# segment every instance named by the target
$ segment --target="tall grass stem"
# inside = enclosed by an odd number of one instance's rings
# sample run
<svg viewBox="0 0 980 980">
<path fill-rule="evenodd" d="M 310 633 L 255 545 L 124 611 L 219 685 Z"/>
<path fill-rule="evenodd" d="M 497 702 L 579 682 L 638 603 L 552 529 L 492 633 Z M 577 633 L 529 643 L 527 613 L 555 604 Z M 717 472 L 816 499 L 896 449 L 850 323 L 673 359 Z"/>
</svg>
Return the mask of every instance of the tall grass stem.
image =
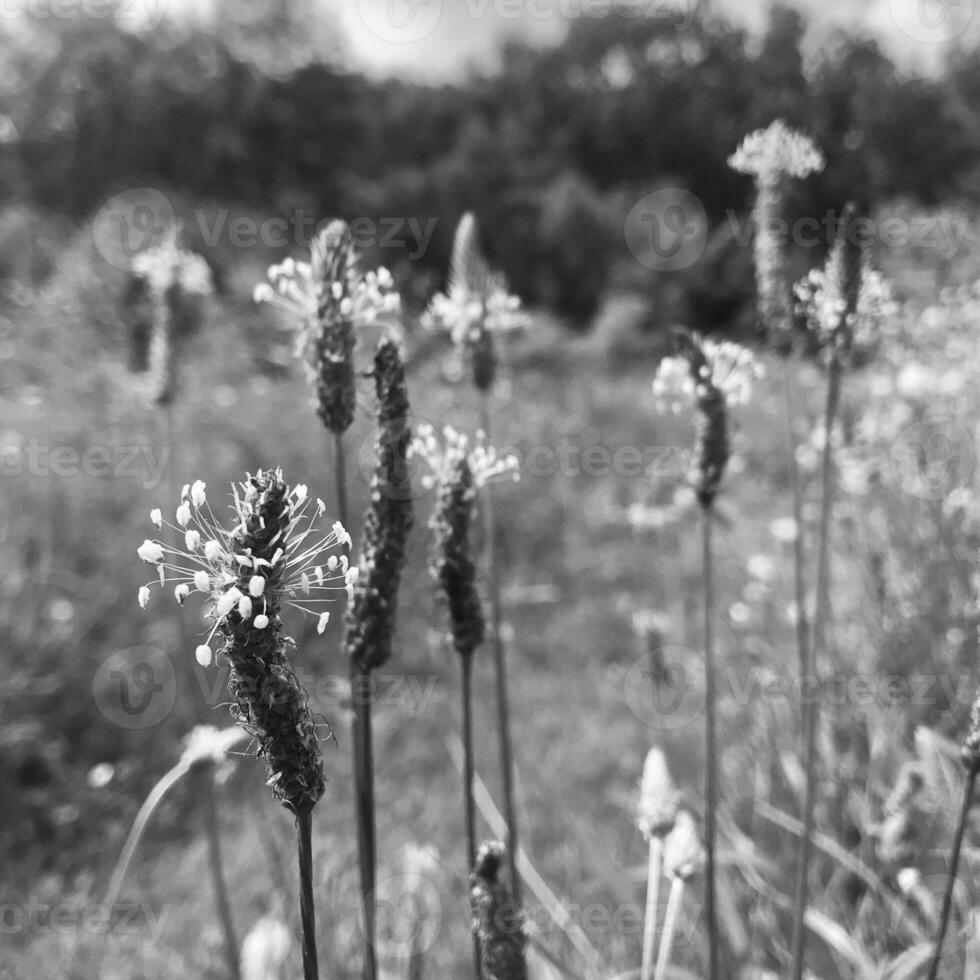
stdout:
<svg viewBox="0 0 980 980">
<path fill-rule="evenodd" d="M 300 908 L 302 932 L 302 956 L 304 980 L 319 980 L 318 960 L 316 942 L 315 909 L 313 887 L 312 856 L 312 805 L 300 807 L 296 812 L 298 844 L 298 856 L 300 891 Z"/>
<path fill-rule="evenodd" d="M 472 656 L 461 656 L 460 658 L 461 671 L 462 731 L 464 755 L 463 778 L 467 868 L 467 880 L 473 872 L 476 861 L 476 819 L 473 787 L 475 768 L 473 737 L 472 696 Z M 474 973 L 478 980 L 482 977 L 482 965 L 478 938 L 474 934 L 473 939 L 474 961 Z"/>
<path fill-rule="evenodd" d="M 369 676 L 352 660 L 350 670 L 351 699 L 353 715 L 352 724 L 352 744 L 355 806 L 364 939 L 365 943 L 363 973 L 364 980 L 376 980 L 377 970 L 375 949 L 376 935 L 375 895 L 376 877 L 376 829 L 374 804 L 373 747 Z M 346 449 L 342 432 L 333 432 L 335 485 L 339 521 L 350 532 L 346 469 Z"/>
<path fill-rule="evenodd" d="M 502 604 L 496 554 L 496 527 L 493 503 L 493 485 L 488 485 L 482 498 L 487 562 L 487 575 L 491 613 L 491 626 L 495 668 L 497 720 L 500 760 L 502 775 L 504 814 L 507 824 L 508 835 L 506 843 L 511 891 L 516 905 L 521 906 L 521 886 L 517 865 L 519 842 L 514 789 L 514 766 L 510 722 L 510 713 L 505 643 L 502 634 L 503 625 Z M 489 392 L 480 393 L 481 424 L 488 444 L 492 444 L 492 416 Z"/>
<path fill-rule="evenodd" d="M 839 402 L 842 382 L 842 365 L 834 356 L 829 367 L 823 426 L 824 440 L 821 475 L 821 509 L 818 536 L 816 599 L 808 665 L 801 678 L 807 684 L 816 679 L 821 654 L 825 651 L 829 599 L 830 524 L 833 506 L 833 428 Z M 805 699 L 802 706 L 803 720 L 805 791 L 803 813 L 803 832 L 800 840 L 799 863 L 793 922 L 792 980 L 803 980 L 807 932 L 805 918 L 809 895 L 809 878 L 813 847 L 817 783 L 817 736 L 820 714 L 819 687 L 817 696 Z"/>
<path fill-rule="evenodd" d="M 706 859 L 705 880 L 705 912 L 707 923 L 709 958 L 708 980 L 718 980 L 719 955 L 716 901 L 715 858 L 716 854 L 717 814 L 716 682 L 714 656 L 714 581 L 712 532 L 713 528 L 713 508 L 709 505 L 702 508 L 703 546 L 705 686 L 705 842 Z M 665 923 L 665 943 L 667 938 Z"/>
<path fill-rule="evenodd" d="M 641 972 L 641 980 L 652 980 L 655 958 L 660 887 L 663 864 L 663 838 L 658 835 L 652 835 L 649 842 L 648 876 Z"/>
<path fill-rule="evenodd" d="M 657 962 L 654 980 L 667 980 L 669 966 L 685 884 L 684 880 L 678 877 L 672 880 L 665 917 L 663 937 Z"/>
<path fill-rule="evenodd" d="M 209 867 L 218 919 L 221 927 L 229 976 L 234 980 L 241 980 L 239 948 L 234 925 L 221 852 L 220 824 L 218 818 L 215 790 L 215 773 L 213 765 L 200 766 L 199 778 L 205 829 L 207 838 Z"/>
<path fill-rule="evenodd" d="M 972 764 L 968 771 L 959 818 L 955 831 L 950 861 L 949 873 L 945 885 L 938 927 L 929 967 L 927 980 L 937 980 L 942 954 L 943 947 L 951 915 L 953 896 L 964 838 L 979 766 Z"/>
</svg>

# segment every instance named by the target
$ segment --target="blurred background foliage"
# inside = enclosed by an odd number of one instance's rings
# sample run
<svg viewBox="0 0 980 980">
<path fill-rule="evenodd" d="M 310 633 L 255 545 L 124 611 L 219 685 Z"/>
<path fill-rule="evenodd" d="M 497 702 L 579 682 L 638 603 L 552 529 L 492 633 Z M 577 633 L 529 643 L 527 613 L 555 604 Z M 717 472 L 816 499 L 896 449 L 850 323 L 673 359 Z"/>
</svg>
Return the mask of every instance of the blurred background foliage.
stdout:
<svg viewBox="0 0 980 980">
<path fill-rule="evenodd" d="M 580 328 L 586 327 L 624 254 L 622 224 L 630 205 L 653 187 L 667 183 L 696 193 L 713 223 L 748 206 L 750 182 L 729 170 L 725 161 L 744 133 L 779 116 L 810 133 L 829 153 L 829 167 L 794 201 L 801 213 L 821 214 L 854 197 L 869 208 L 900 196 L 926 205 L 954 199 L 974 204 L 980 196 L 980 52 L 952 47 L 942 71 L 924 78 L 895 65 L 877 40 L 836 33 L 816 53 L 803 54 L 806 24 L 800 11 L 776 4 L 761 38 L 712 15 L 693 20 L 668 12 L 642 19 L 612 16 L 572 20 L 565 41 L 544 47 L 508 40 L 497 70 L 474 71 L 451 85 L 371 78 L 345 68 L 342 34 L 304 31 L 302 4 L 286 3 L 242 17 L 238 4 L 225 4 L 209 29 L 164 21 L 150 32 L 129 34 L 106 19 L 38 20 L 0 37 L 5 68 L 0 80 L 0 189 L 6 197 L 80 221 L 117 190 L 148 185 L 202 200 L 284 214 L 298 207 L 316 215 L 409 216 L 438 220 L 435 240 L 411 269 L 437 275 L 444 269 L 455 219 L 466 208 L 479 212 L 492 254 L 528 301 L 549 306 Z M 721 278 L 737 298 L 744 269 L 731 262 L 732 245 L 700 268 L 685 295 Z M 731 312 L 721 301 L 698 313 L 720 319 Z M 396 249 L 385 252 L 388 266 L 411 261 Z M 315 42 L 320 59 L 295 57 Z"/>
</svg>

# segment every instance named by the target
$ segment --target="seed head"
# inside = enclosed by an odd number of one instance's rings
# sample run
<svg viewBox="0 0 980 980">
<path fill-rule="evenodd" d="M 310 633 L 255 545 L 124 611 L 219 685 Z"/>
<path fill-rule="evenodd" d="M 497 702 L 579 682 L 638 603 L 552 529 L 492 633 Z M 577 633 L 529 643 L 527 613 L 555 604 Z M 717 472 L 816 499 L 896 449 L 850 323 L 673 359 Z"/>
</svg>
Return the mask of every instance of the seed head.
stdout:
<svg viewBox="0 0 980 980">
<path fill-rule="evenodd" d="M 459 353 L 470 365 L 475 386 L 482 391 L 490 390 L 495 379 L 497 362 L 494 335 L 522 329 L 528 325 L 518 297 L 509 294 L 506 282 L 502 275 L 491 270 L 480 249 L 476 220 L 472 213 L 467 213 L 460 220 L 455 236 L 447 292 L 435 295 L 422 322 L 428 329 L 441 329 L 449 332 Z"/>
<path fill-rule="evenodd" d="M 391 657 L 399 585 L 405 558 L 407 539 L 413 523 L 411 492 L 406 465 L 411 437 L 408 419 L 409 406 L 403 363 L 397 345 L 386 339 L 379 344 L 375 359 L 374 374 L 378 403 L 378 423 L 375 472 L 372 479 L 370 503 L 366 514 L 362 545 L 352 603 L 348 611 L 346 643 L 348 655 L 366 672 L 381 666 Z"/>
<path fill-rule="evenodd" d="M 795 287 L 799 310 L 805 318 L 809 329 L 829 358 L 846 359 L 854 347 L 865 352 L 874 346 L 878 327 L 884 319 L 894 315 L 897 309 L 890 284 L 880 273 L 870 267 L 869 250 L 854 208 L 851 204 L 842 218 L 835 243 L 823 270 L 814 270 Z"/>
<path fill-rule="evenodd" d="M 266 759 L 270 784 L 276 797 L 293 810 L 314 805 L 325 789 L 317 725 L 288 660 L 281 611 L 288 604 L 325 622 L 321 604 L 330 600 L 325 593 L 351 588 L 353 576 L 345 556 L 332 555 L 321 565 L 324 553 L 350 541 L 346 532 L 338 523 L 326 534 L 316 531 L 315 520 L 325 509 L 319 500 L 312 518 L 306 486 L 287 487 L 279 470 L 256 473 L 234 489 L 234 523 L 229 529 L 219 525 L 211 510 L 203 480 L 184 487 L 176 516 L 177 526 L 164 521 L 158 509 L 150 513 L 153 524 L 183 535 L 184 550 L 148 538 L 138 549 L 140 559 L 157 567 L 159 584 L 176 583 L 174 594 L 179 604 L 198 593 L 206 597 L 213 625 L 208 641 L 197 648 L 199 663 L 211 662 L 211 642 L 217 635 L 224 642 L 220 652 L 230 664 L 229 689 L 234 701 L 232 715 L 258 743 L 258 754 Z M 152 582 L 140 588 L 140 605 L 147 603 Z"/>
<path fill-rule="evenodd" d="M 705 854 L 697 821 L 688 810 L 680 810 L 677 815 L 675 825 L 666 838 L 664 854 L 664 865 L 666 873 L 671 877 L 686 881 L 703 870 L 705 862 Z"/>
<path fill-rule="evenodd" d="M 800 179 L 821 171 L 825 165 L 824 157 L 812 140 L 804 134 L 792 129 L 782 120 L 776 120 L 768 128 L 755 131 L 745 137 L 736 152 L 729 160 L 729 165 L 738 172 L 754 176 L 760 183 L 776 181 L 784 177 Z"/>
<path fill-rule="evenodd" d="M 310 263 L 296 262 L 291 259 L 268 269 L 269 282 L 255 287 L 255 300 L 276 306 L 290 313 L 298 326 L 296 352 L 304 360 L 316 393 L 316 410 L 327 429 L 336 434 L 344 433 L 353 421 L 356 405 L 356 385 L 354 355 L 357 327 L 378 321 L 399 311 L 401 302 L 388 270 L 381 268 L 374 272 L 363 272 L 350 228 L 344 221 L 333 220 L 313 239 Z"/>
<path fill-rule="evenodd" d="M 448 605 L 454 647 L 461 656 L 470 656 L 485 638 L 485 620 L 476 582 L 476 566 L 470 543 L 470 529 L 473 522 L 477 493 L 489 480 L 508 474 L 516 475 L 517 462 L 515 457 L 500 458 L 481 438 L 471 450 L 469 440 L 451 428 L 446 428 L 442 445 L 430 426 L 422 426 L 410 450 L 411 455 L 423 458 L 433 474 L 423 481 L 423 485 L 436 485 L 437 499 L 430 523 L 434 539 L 430 565 L 433 577 L 440 587 Z"/>
<path fill-rule="evenodd" d="M 786 262 L 785 244 L 778 233 L 783 216 L 786 181 L 791 178 L 801 179 L 823 169 L 824 158 L 809 138 L 791 129 L 778 119 L 768 129 L 756 131 L 745 138 L 737 151 L 729 160 L 729 165 L 736 171 L 754 176 L 756 183 L 756 196 L 753 216 L 755 228 L 754 250 L 759 313 L 762 327 L 771 334 L 790 331 L 793 326 L 793 308 L 790 282 Z"/>
<path fill-rule="evenodd" d="M 484 980 L 526 980 L 527 972 L 524 954 L 527 941 L 523 912 L 514 900 L 509 888 L 497 877 L 506 857 L 506 849 L 501 842 L 485 842 L 479 849 L 470 882 L 470 894 L 473 917 L 473 930 L 479 943 Z"/>
<path fill-rule="evenodd" d="M 675 330 L 674 338 L 677 355 L 662 361 L 654 382 L 654 393 L 662 406 L 669 395 L 674 397 L 673 408 L 681 407 L 677 396 L 693 397 L 697 411 L 696 451 L 692 469 L 692 481 L 701 507 L 709 507 L 717 495 L 730 455 L 728 431 L 728 411 L 730 407 L 746 403 L 750 396 L 753 381 L 763 373 L 761 365 L 747 349 L 734 343 L 705 340 L 695 333 Z"/>
<path fill-rule="evenodd" d="M 674 826 L 681 801 L 681 794 L 674 783 L 669 771 L 665 754 L 655 746 L 648 753 L 645 761 L 640 789 L 640 799 L 638 811 L 638 825 L 641 832 L 648 841 L 653 837 L 665 838 Z"/>
</svg>

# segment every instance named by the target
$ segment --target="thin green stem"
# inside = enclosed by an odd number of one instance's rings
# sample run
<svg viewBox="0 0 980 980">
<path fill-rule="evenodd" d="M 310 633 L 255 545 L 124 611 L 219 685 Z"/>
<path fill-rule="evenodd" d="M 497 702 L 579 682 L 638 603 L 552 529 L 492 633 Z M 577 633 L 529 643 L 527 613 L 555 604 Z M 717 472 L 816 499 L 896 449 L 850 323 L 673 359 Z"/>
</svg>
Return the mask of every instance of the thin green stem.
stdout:
<svg viewBox="0 0 980 980">
<path fill-rule="evenodd" d="M 705 912 L 707 923 L 709 958 L 708 980 L 719 980 L 719 941 L 717 925 L 715 864 L 717 827 L 716 822 L 717 812 L 716 685 L 713 636 L 714 598 L 712 534 L 713 514 L 710 504 L 702 508 L 703 544 L 704 626 L 705 674 L 705 831 L 706 860 L 705 881 Z"/>
<path fill-rule="evenodd" d="M 491 627 L 495 667 L 497 720 L 500 760 L 502 774 L 504 813 L 508 830 L 507 851 L 512 891 L 516 906 L 521 904 L 521 885 L 517 865 L 519 842 L 514 786 L 514 764 L 511 731 L 506 654 L 502 633 L 503 625 L 502 604 L 496 554 L 496 526 L 494 514 L 492 486 L 486 486 L 483 498 L 483 511 L 491 617 Z M 492 439 L 490 397 L 488 392 L 481 392 L 480 403 L 482 429 L 488 442 Z"/>
<path fill-rule="evenodd" d="M 377 970 L 375 947 L 376 929 L 375 889 L 376 883 L 376 826 L 373 769 L 373 748 L 370 687 L 370 675 L 362 672 L 352 659 L 351 666 L 351 696 L 353 708 L 352 738 L 354 762 L 355 804 L 360 872 L 363 924 L 365 944 L 363 972 L 364 980 L 376 980 Z"/>
<path fill-rule="evenodd" d="M 296 812 L 298 843 L 298 857 L 300 892 L 300 908 L 302 931 L 302 955 L 304 980 L 319 980 L 318 961 L 316 942 L 315 912 L 312 865 L 312 806 L 304 806 Z"/>
<path fill-rule="evenodd" d="M 663 939 L 656 964 L 655 980 L 666 980 L 672 951 L 674 938 L 685 885 L 684 880 L 678 877 L 672 880 L 665 918 Z"/>
<path fill-rule="evenodd" d="M 658 835 L 650 837 L 649 849 L 647 892 L 641 970 L 641 980 L 650 980 L 653 975 L 659 905 L 660 879 L 662 875 L 663 853 L 663 838 Z"/>
<path fill-rule="evenodd" d="M 336 492 L 338 512 L 338 517 L 342 525 L 350 532 L 350 528 L 348 524 L 348 501 L 346 471 L 346 456 L 343 435 L 339 433 L 334 433 L 334 455 Z"/>
<path fill-rule="evenodd" d="M 791 377 L 791 355 L 786 356 L 783 375 L 787 450 L 787 463 L 789 472 L 794 526 L 794 571 L 796 634 L 798 659 L 799 679 L 803 679 L 811 669 L 810 656 L 809 628 L 807 610 L 805 576 L 804 570 L 805 562 L 803 527 L 803 492 L 796 455 L 796 438 L 794 428 L 795 411 Z"/>
<path fill-rule="evenodd" d="M 221 926 L 229 975 L 233 980 L 240 980 L 239 949 L 235 931 L 221 853 L 220 831 L 215 794 L 214 765 L 202 765 L 199 777 L 208 850 L 209 867 L 218 918 Z"/>
<path fill-rule="evenodd" d="M 804 968 L 807 933 L 805 918 L 809 892 L 809 877 L 813 846 L 817 784 L 817 737 L 820 713 L 820 686 L 817 682 L 819 659 L 825 650 L 827 621 L 829 614 L 829 577 L 830 525 L 833 503 L 833 458 L 832 435 L 842 385 L 842 365 L 835 356 L 830 363 L 823 426 L 824 441 L 821 477 L 821 510 L 818 537 L 817 580 L 812 640 L 807 666 L 802 678 L 814 693 L 803 702 L 804 770 L 806 775 L 803 817 L 803 831 L 800 842 L 799 863 L 793 922 L 792 980 L 802 980 Z"/>
<path fill-rule="evenodd" d="M 364 942 L 363 980 L 377 980 L 376 950 L 376 909 L 375 902 L 376 872 L 376 823 L 374 793 L 374 773 L 370 683 L 370 674 L 365 672 L 352 660 L 350 667 L 351 700 L 353 713 L 352 726 L 352 744 L 354 791 Z M 333 436 L 336 497 L 339 520 L 350 534 L 346 472 L 346 451 L 342 433 L 334 432 Z"/>
<path fill-rule="evenodd" d="M 472 655 L 465 655 L 460 658 L 461 667 L 462 734 L 464 753 L 464 764 L 463 781 L 467 868 L 464 880 L 468 882 L 476 864 L 476 819 L 473 786 L 475 767 L 473 737 L 472 698 Z M 481 955 L 478 939 L 474 933 L 473 938 L 474 962 L 474 973 L 478 980 L 482 977 Z"/>
<path fill-rule="evenodd" d="M 938 928 L 929 968 L 927 980 L 936 980 L 942 958 L 942 951 L 951 915 L 953 895 L 956 882 L 962 847 L 979 766 L 973 764 L 969 769 L 964 790 L 962 803 L 958 821 L 955 831 L 950 861 L 949 874 L 945 885 Z"/>
</svg>

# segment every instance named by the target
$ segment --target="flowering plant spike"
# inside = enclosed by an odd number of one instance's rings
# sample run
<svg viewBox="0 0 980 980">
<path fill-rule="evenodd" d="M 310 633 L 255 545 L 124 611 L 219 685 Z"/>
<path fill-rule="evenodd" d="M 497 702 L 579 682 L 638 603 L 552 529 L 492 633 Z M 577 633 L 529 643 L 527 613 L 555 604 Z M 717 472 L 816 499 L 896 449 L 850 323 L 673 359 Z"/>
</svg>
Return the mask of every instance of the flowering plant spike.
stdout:
<svg viewBox="0 0 980 980">
<path fill-rule="evenodd" d="M 400 308 L 400 299 L 388 270 L 364 271 L 349 227 L 345 221 L 333 220 L 313 240 L 309 264 L 289 259 L 268 269 L 268 282 L 257 285 L 254 295 L 256 302 L 264 302 L 289 312 L 298 326 L 296 354 L 304 358 L 316 395 L 316 410 L 327 429 L 336 434 L 344 433 L 353 421 L 356 405 L 354 354 L 357 327 L 379 321 L 387 314 L 396 314 Z"/>
<path fill-rule="evenodd" d="M 785 244 L 778 232 L 783 221 L 784 185 L 789 178 L 801 179 L 824 169 L 824 158 L 813 142 L 803 134 L 791 129 L 781 120 L 776 120 L 766 129 L 749 134 L 729 161 L 729 165 L 738 172 L 753 176 L 756 184 L 756 197 L 754 211 L 755 237 L 754 246 L 759 316 L 764 331 L 790 331 L 793 326 L 793 312 L 791 291 L 786 264 Z"/>
<path fill-rule="evenodd" d="M 509 294 L 506 281 L 501 274 L 492 271 L 479 246 L 476 218 L 470 212 L 461 218 L 455 234 L 447 291 L 436 295 L 422 321 L 428 329 L 441 329 L 449 332 L 459 353 L 470 365 L 475 386 L 482 391 L 490 390 L 495 379 L 497 362 L 494 335 L 526 328 L 527 322 L 519 297 Z"/>
<path fill-rule="evenodd" d="M 223 641 L 221 652 L 230 665 L 229 688 L 235 702 L 231 712 L 239 723 L 258 743 L 258 754 L 266 759 L 270 785 L 276 798 L 295 811 L 315 804 L 325 789 L 316 723 L 286 655 L 287 640 L 281 619 L 282 607 L 289 604 L 316 618 L 322 632 L 330 615 L 321 608 L 339 590 L 351 591 L 355 575 L 345 555 L 325 554 L 351 543 L 345 529 L 337 523 L 327 533 L 316 529 L 316 520 L 325 510 L 321 500 L 312 505 L 305 486 L 287 487 L 280 470 L 259 472 L 234 488 L 233 507 L 235 522 L 228 528 L 221 526 L 213 515 L 202 480 L 184 487 L 174 526 L 163 519 L 160 509 L 151 512 L 151 520 L 159 529 L 165 525 L 183 535 L 184 550 L 173 548 L 158 540 L 146 539 L 137 551 L 140 559 L 157 567 L 159 584 L 175 583 L 174 594 L 179 604 L 196 594 L 204 595 L 213 625 L 207 642 L 197 646 L 196 658 L 203 667 L 212 663 L 211 641 L 218 635 Z M 153 582 L 139 588 L 139 602 L 146 607 Z"/>
<path fill-rule="evenodd" d="M 692 332 L 677 330 L 674 335 L 676 355 L 662 360 L 653 384 L 654 393 L 662 407 L 670 397 L 670 408 L 680 408 L 680 397 L 693 397 L 698 412 L 695 456 L 692 467 L 692 484 L 702 507 L 710 506 L 716 497 L 731 453 L 728 432 L 728 412 L 731 407 L 747 403 L 751 394 L 752 382 L 764 373 L 762 366 L 748 349 L 732 342 L 707 340 Z"/>
<path fill-rule="evenodd" d="M 376 446 L 376 469 L 372 479 L 370 503 L 366 515 L 356 581 L 347 617 L 347 653 L 365 672 L 382 666 L 391 656 L 397 598 L 407 541 L 413 522 L 413 511 L 406 463 L 411 436 L 408 417 L 409 404 L 403 364 L 398 345 L 385 338 L 379 344 L 375 358 L 374 377 L 378 401 L 378 432 Z"/>
</svg>

